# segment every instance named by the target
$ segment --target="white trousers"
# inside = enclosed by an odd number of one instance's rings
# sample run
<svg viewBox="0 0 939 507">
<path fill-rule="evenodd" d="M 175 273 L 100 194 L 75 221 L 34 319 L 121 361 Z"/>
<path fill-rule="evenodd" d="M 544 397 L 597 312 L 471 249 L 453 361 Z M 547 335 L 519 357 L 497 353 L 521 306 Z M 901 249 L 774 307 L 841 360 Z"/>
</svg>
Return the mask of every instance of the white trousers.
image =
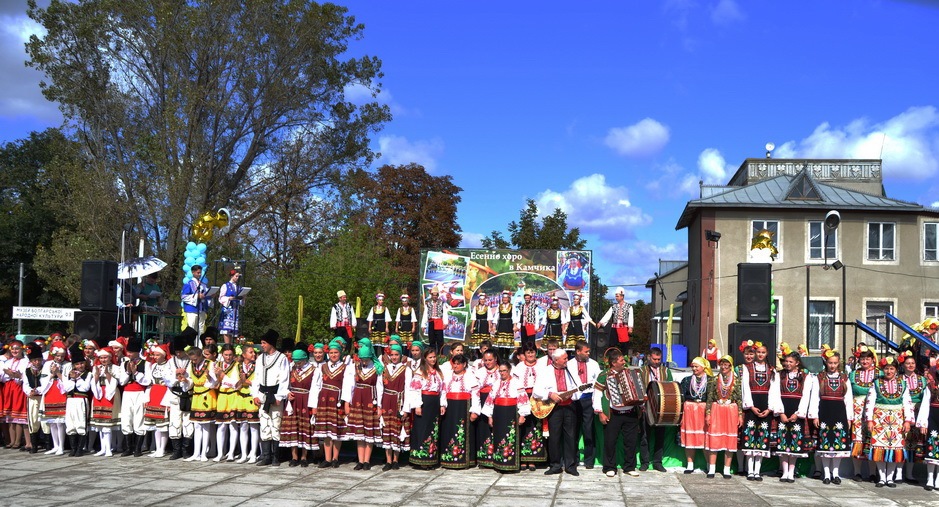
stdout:
<svg viewBox="0 0 939 507">
<path fill-rule="evenodd" d="M 190 419 L 190 412 L 185 412 L 181 411 L 179 405 L 170 405 L 169 410 L 169 436 L 171 439 L 188 438 L 193 438 L 194 426 Z"/>
<path fill-rule="evenodd" d="M 87 399 L 83 398 L 68 398 L 66 402 L 65 422 L 66 432 L 69 435 L 85 435 L 87 430 L 86 426 L 87 412 Z"/>
<path fill-rule="evenodd" d="M 196 329 L 198 320 L 198 332 L 200 337 L 205 332 L 206 326 L 206 312 L 201 312 L 197 314 L 195 313 L 185 313 L 186 318 L 188 326 Z"/>
<path fill-rule="evenodd" d="M 29 397 L 27 400 L 27 415 L 28 429 L 29 433 L 36 433 L 41 431 L 41 427 L 39 415 L 40 411 L 41 398 L 35 398 Z M 32 444 L 36 446 L 36 443 Z"/>
<path fill-rule="evenodd" d="M 144 406 L 149 397 L 145 391 L 129 391 L 124 393 L 122 401 L 120 417 L 121 423 L 121 432 L 126 435 L 133 433 L 140 435 L 145 435 L 144 422 Z"/>
<path fill-rule="evenodd" d="M 269 412 L 264 410 L 263 406 L 259 409 L 260 429 L 260 436 L 262 441 L 275 440 L 280 441 L 280 429 L 282 418 L 282 405 L 277 405 L 272 405 Z"/>
</svg>

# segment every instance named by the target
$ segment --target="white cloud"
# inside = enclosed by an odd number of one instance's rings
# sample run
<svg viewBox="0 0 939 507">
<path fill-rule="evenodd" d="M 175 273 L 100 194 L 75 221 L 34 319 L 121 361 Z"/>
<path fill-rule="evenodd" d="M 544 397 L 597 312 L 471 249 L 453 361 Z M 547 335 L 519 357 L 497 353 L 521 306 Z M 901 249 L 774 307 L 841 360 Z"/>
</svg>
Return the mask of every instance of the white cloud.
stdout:
<svg viewBox="0 0 939 507">
<path fill-rule="evenodd" d="M 621 155 L 633 157 L 647 157 L 656 154 L 662 150 L 668 142 L 670 136 L 668 127 L 651 118 L 646 118 L 630 126 L 610 128 L 604 140 L 605 144 Z"/>
<path fill-rule="evenodd" d="M 939 201 L 938 201 L 931 203 L 930 207 L 934 208 L 939 209 Z"/>
<path fill-rule="evenodd" d="M 348 85 L 344 89 L 344 95 L 346 100 L 357 105 L 361 105 L 370 102 L 377 102 L 381 104 L 388 105 L 394 115 L 407 115 L 412 112 L 396 101 L 389 89 L 383 88 L 376 94 L 372 89 L 360 83 L 353 83 Z"/>
<path fill-rule="evenodd" d="M 711 8 L 711 19 L 714 24 L 719 25 L 726 25 L 745 20 L 746 16 L 734 0 L 719 0 L 717 4 Z"/>
<path fill-rule="evenodd" d="M 406 137 L 391 135 L 384 135 L 379 138 L 379 150 L 381 154 L 379 162 L 383 164 L 402 165 L 412 163 L 420 164 L 429 172 L 434 172 L 437 166 L 437 158 L 443 154 L 444 144 L 441 139 L 410 141 Z"/>
<path fill-rule="evenodd" d="M 482 248 L 482 239 L 486 236 L 483 234 L 471 232 L 463 232 L 461 236 L 461 240 L 458 248 Z"/>
<path fill-rule="evenodd" d="M 653 168 L 649 172 L 653 174 L 660 174 L 659 178 L 647 182 L 644 188 L 660 197 L 685 196 L 696 198 L 700 195 L 700 185 L 702 181 L 707 184 L 726 184 L 727 175 L 734 169 L 727 165 L 723 157 L 717 149 L 709 148 L 702 151 L 698 159 L 698 171 L 696 172 L 686 170 L 674 160 L 670 160 L 664 164 Z"/>
<path fill-rule="evenodd" d="M 718 150 L 713 148 L 707 148 L 700 153 L 698 159 L 698 167 L 701 178 L 706 184 L 725 184 L 728 173 L 732 172 L 733 168 L 727 164 L 724 158 Z"/>
<path fill-rule="evenodd" d="M 687 259 L 687 244 L 670 243 L 663 245 L 659 245 L 645 241 L 605 242 L 595 253 L 598 259 L 617 268 L 611 275 L 601 273 L 603 283 L 613 287 L 620 286 L 625 286 L 627 300 L 632 301 L 640 299 L 650 302 L 650 291 L 644 287 L 645 282 L 652 277 L 659 268 L 659 259 L 666 260 L 682 260 Z M 667 295 L 672 296 L 668 288 L 666 288 Z M 609 295 L 614 293 L 612 287 Z"/>
<path fill-rule="evenodd" d="M 778 147 L 774 154 L 774 158 L 844 158 L 883 159 L 884 176 L 901 179 L 922 180 L 935 177 L 939 169 L 939 111 L 933 106 L 916 106 L 909 109 L 881 123 L 871 123 L 866 118 L 857 119 L 842 127 L 833 127 L 827 122 L 821 124 L 807 137 L 799 141 L 789 141 Z"/>
<path fill-rule="evenodd" d="M 624 187 L 608 186 L 603 174 L 594 174 L 575 180 L 568 189 L 560 192 L 549 189 L 540 193 L 535 200 L 542 215 L 550 215 L 558 207 L 568 215 L 569 226 L 580 228 L 581 232 L 596 234 L 604 239 L 617 239 L 631 236 L 634 229 L 651 223 L 651 217 L 632 205 L 628 197 L 628 190 Z"/>
<path fill-rule="evenodd" d="M 39 85 L 44 75 L 35 69 L 26 67 L 24 63 L 27 58 L 24 45 L 32 34 L 42 35 L 45 30 L 39 25 L 22 14 L 13 16 L 9 15 L 0 15 L 0 72 L 5 78 L 4 94 L 0 95 L 0 117 L 11 118 L 32 117 L 52 125 L 60 123 L 62 117 L 56 105 L 43 97 Z M 24 6 L 20 12 L 25 12 L 25 1 Z"/>
</svg>

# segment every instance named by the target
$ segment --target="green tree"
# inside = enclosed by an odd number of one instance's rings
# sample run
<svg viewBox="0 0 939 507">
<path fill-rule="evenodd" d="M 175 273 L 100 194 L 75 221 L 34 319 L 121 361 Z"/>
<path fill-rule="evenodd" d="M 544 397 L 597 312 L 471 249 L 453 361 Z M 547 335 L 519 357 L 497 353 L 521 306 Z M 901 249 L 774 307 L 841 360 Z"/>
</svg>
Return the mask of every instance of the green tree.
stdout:
<svg viewBox="0 0 939 507">
<path fill-rule="evenodd" d="M 391 117 L 388 108 L 373 102 L 356 105 L 345 99 L 346 87 L 357 86 L 379 93 L 380 61 L 373 56 L 350 57 L 349 42 L 362 36 L 364 28 L 343 7 L 300 0 L 259 0 L 248 2 L 192 2 L 165 0 L 82 0 L 75 2 L 52 0 L 46 9 L 29 0 L 28 15 L 45 29 L 45 35 L 32 37 L 27 45 L 28 64 L 44 73 L 43 95 L 60 105 L 69 135 L 79 142 L 85 159 L 84 172 L 70 172 L 72 190 L 93 210 L 71 210 L 70 226 L 60 230 L 47 258 L 57 276 L 78 276 L 65 262 L 69 246 L 91 244 L 93 250 L 104 249 L 116 258 L 115 230 L 127 225 L 133 235 L 144 237 L 154 253 L 170 262 L 171 272 L 177 273 L 189 226 L 200 212 L 228 205 L 234 209 L 231 232 L 259 244 L 258 253 L 270 255 L 272 243 L 293 241 L 292 235 L 268 235 L 263 227 L 273 221 L 305 220 L 305 215 L 290 215 L 313 191 L 337 180 L 342 171 L 371 163 L 369 136 Z M 274 209 L 283 201 L 302 202 L 294 208 Z M 93 218 L 74 216 L 83 211 Z"/>
<path fill-rule="evenodd" d="M 653 341 L 651 324 L 653 315 L 653 307 L 640 298 L 633 304 L 634 320 L 634 325 L 633 332 L 630 336 L 630 347 L 636 350 L 643 351 L 647 350 Z"/>
</svg>

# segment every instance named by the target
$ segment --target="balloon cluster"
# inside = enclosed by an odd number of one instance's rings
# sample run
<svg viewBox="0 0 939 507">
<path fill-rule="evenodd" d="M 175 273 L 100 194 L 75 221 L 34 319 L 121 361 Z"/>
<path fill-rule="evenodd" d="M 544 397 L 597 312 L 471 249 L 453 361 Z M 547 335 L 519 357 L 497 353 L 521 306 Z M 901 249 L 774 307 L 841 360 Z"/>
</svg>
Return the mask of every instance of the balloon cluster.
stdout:
<svg viewBox="0 0 939 507">
<path fill-rule="evenodd" d="M 203 213 L 193 224 L 191 228 L 191 238 L 200 243 L 205 243 L 212 239 L 216 228 L 222 230 L 228 227 L 230 219 L 230 215 L 227 209 L 222 208 L 215 212 L 208 211 Z"/>
<path fill-rule="evenodd" d="M 184 264 L 183 265 L 184 277 L 183 284 L 188 283 L 192 278 L 191 270 L 193 266 L 199 266 L 203 268 L 203 274 L 207 266 L 206 259 L 206 249 L 207 247 L 205 243 L 197 243 L 190 241 L 186 247 Z M 205 275 L 203 275 L 201 282 L 207 283 L 208 281 Z"/>
</svg>

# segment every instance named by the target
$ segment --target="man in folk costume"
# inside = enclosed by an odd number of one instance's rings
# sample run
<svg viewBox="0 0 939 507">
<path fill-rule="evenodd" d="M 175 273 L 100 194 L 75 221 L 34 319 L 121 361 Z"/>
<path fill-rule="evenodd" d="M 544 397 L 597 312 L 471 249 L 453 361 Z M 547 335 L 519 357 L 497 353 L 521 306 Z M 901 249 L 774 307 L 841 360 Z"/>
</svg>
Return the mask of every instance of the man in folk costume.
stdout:
<svg viewBox="0 0 939 507">
<path fill-rule="evenodd" d="M 278 456 L 281 424 L 284 400 L 288 399 L 290 374 L 290 363 L 285 355 L 276 349 L 279 335 L 275 330 L 269 330 L 260 338 L 262 353 L 257 361 L 255 380 L 252 389 L 254 396 L 254 402 L 259 408 L 260 430 L 262 455 L 256 466 L 281 465 Z"/>
<path fill-rule="evenodd" d="M 46 454 L 62 455 L 64 453 L 66 396 L 59 388 L 60 381 L 59 376 L 60 371 L 67 376 L 71 368 L 71 363 L 66 361 L 67 353 L 65 345 L 62 341 L 54 341 L 50 348 L 50 360 L 43 365 L 41 376 L 43 397 L 40 415 L 44 424 L 48 426 L 52 438 L 53 446 Z"/>
<path fill-rule="evenodd" d="M 574 404 L 578 423 L 578 432 L 582 437 L 584 446 L 583 453 L 583 461 L 586 469 L 593 469 L 595 465 L 596 453 L 594 427 L 594 413 L 593 406 L 594 388 L 597 378 L 601 372 L 601 368 L 598 362 L 590 358 L 591 349 L 589 344 L 582 340 L 575 344 L 575 354 L 573 360 L 568 361 L 568 369 L 580 385 L 588 385 L 592 386 L 581 393 L 578 402 Z"/>
<path fill-rule="evenodd" d="M 641 418 L 641 431 L 639 446 L 639 450 L 641 465 L 639 470 L 644 471 L 649 469 L 650 459 L 649 440 L 654 438 L 651 460 L 651 464 L 656 471 L 663 472 L 667 471 L 662 463 L 665 441 L 665 426 L 659 425 L 652 426 L 646 418 Z M 647 356 L 647 361 L 640 370 L 643 384 L 647 386 L 650 382 L 672 382 L 672 372 L 662 363 L 663 355 L 661 349 L 653 346 Z"/>
<path fill-rule="evenodd" d="M 428 345 L 435 349 L 439 353 L 444 341 L 444 328 L 448 320 L 448 305 L 439 296 L 440 291 L 439 287 L 435 285 L 431 290 L 431 296 L 430 300 L 425 302 L 425 308 L 422 316 L 421 327 L 425 331 L 428 341 Z"/>
<path fill-rule="evenodd" d="M 205 298 L 209 289 L 207 285 L 202 282 L 202 267 L 197 265 L 191 268 L 191 273 L 192 277 L 183 287 L 181 291 L 181 299 L 188 326 L 198 330 L 199 335 L 205 332 L 206 326 L 206 315 L 209 305 L 209 299 Z"/>
<path fill-rule="evenodd" d="M 604 435 L 603 472 L 608 477 L 614 477 L 616 473 L 616 448 L 618 439 L 622 434 L 625 460 L 623 467 L 623 473 L 634 477 L 639 475 L 636 470 L 636 457 L 637 437 L 640 432 L 642 416 L 641 408 L 635 405 L 635 401 L 642 398 L 643 394 L 629 378 L 624 355 L 617 348 L 608 352 L 609 369 L 598 375 L 595 384 L 596 393 L 592 398 L 592 409 L 602 423 Z"/>
<path fill-rule="evenodd" d="M 171 375 L 162 379 L 169 391 L 166 400 L 169 410 L 169 438 L 174 450 L 170 460 L 181 459 L 194 435 L 194 425 L 190 419 L 192 406 L 192 384 L 188 372 L 190 362 L 185 349 L 192 344 L 197 336 L 196 331 L 188 326 L 184 331 L 175 337 L 172 343 L 174 357 L 168 361 Z"/>
<path fill-rule="evenodd" d="M 523 346 L 527 343 L 535 344 L 537 334 L 541 332 L 545 325 L 545 317 L 538 304 L 533 299 L 531 289 L 525 289 L 524 294 L 524 303 L 516 309 L 513 318 L 513 322 L 515 326 L 515 331 L 519 332 L 521 343 Z"/>
<path fill-rule="evenodd" d="M 538 372 L 533 393 L 535 399 L 553 401 L 556 405 L 547 419 L 549 431 L 548 443 L 549 468 L 544 475 L 559 474 L 564 471 L 571 475 L 578 476 L 577 466 L 578 460 L 577 448 L 578 444 L 576 432 L 576 415 L 573 404 L 578 402 L 580 392 L 576 392 L 562 398 L 563 393 L 577 388 L 577 381 L 567 368 L 568 357 L 567 352 L 562 349 L 558 349 L 554 352 L 552 364 Z"/>
<path fill-rule="evenodd" d="M 633 310 L 632 305 L 624 301 L 625 293 L 624 289 L 620 287 L 615 290 L 615 302 L 608 310 L 604 316 L 598 323 L 598 327 L 603 327 L 609 323 L 611 328 L 610 335 L 610 339 L 615 338 L 615 343 L 624 355 L 628 354 L 627 346 L 630 334 L 633 330 Z"/>
<path fill-rule="evenodd" d="M 91 375 L 87 370 L 88 365 L 81 346 L 76 342 L 69 350 L 73 367 L 67 372 L 57 370 L 56 375 L 61 393 L 66 395 L 65 429 L 69 439 L 71 450 L 69 456 L 82 456 L 84 452 L 90 394 L 92 380 Z"/>
<path fill-rule="evenodd" d="M 344 338 L 346 344 L 351 344 L 355 335 L 356 317 L 352 306 L 348 303 L 345 291 L 341 290 L 337 292 L 338 301 L 331 309 L 329 326 L 334 336 L 339 336 Z"/>
<path fill-rule="evenodd" d="M 127 349 L 128 357 L 122 368 L 119 369 L 118 378 L 119 385 L 123 386 L 123 395 L 121 409 L 121 430 L 126 439 L 125 449 L 121 456 L 129 456 L 133 454 L 136 458 L 142 455 L 145 436 L 144 419 L 145 405 L 148 399 L 147 388 L 152 380 L 146 374 L 146 361 L 141 357 L 142 341 L 140 337 L 135 335 L 128 338 Z"/>
<path fill-rule="evenodd" d="M 404 343 L 412 341 L 415 329 L 418 321 L 417 310 L 410 306 L 409 296 L 406 293 L 400 296 L 401 307 L 397 311 L 395 321 L 395 327 L 396 333 Z"/>
</svg>

